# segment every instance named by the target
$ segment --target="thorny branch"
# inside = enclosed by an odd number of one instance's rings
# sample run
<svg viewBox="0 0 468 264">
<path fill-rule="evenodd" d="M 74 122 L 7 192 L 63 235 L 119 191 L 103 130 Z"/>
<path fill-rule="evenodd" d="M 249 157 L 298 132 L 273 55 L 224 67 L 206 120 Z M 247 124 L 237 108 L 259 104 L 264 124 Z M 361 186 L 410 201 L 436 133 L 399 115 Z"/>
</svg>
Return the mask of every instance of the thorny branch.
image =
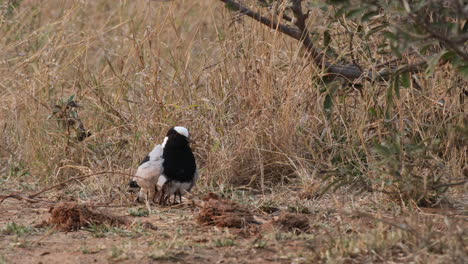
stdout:
<svg viewBox="0 0 468 264">
<path fill-rule="evenodd" d="M 359 65 L 341 65 L 330 63 L 320 50 L 315 46 L 309 35 L 309 31 L 306 25 L 306 21 L 308 17 L 308 13 L 304 14 L 302 10 L 302 0 L 290 0 L 290 5 L 289 7 L 295 17 L 291 19 L 295 27 L 283 24 L 274 17 L 270 19 L 256 12 L 234 0 L 219 0 L 232 8 L 273 29 L 277 30 L 282 33 L 301 42 L 303 46 L 310 55 L 315 65 L 320 67 L 324 67 L 327 73 L 347 79 L 351 81 L 362 80 L 386 79 L 394 72 L 390 71 L 374 72 L 371 70 L 362 70 Z M 411 72 L 418 72 L 422 70 L 426 63 L 418 63 L 413 65 L 407 65 L 407 69 Z M 257 1 L 263 3 L 266 1 L 260 0 Z"/>
</svg>

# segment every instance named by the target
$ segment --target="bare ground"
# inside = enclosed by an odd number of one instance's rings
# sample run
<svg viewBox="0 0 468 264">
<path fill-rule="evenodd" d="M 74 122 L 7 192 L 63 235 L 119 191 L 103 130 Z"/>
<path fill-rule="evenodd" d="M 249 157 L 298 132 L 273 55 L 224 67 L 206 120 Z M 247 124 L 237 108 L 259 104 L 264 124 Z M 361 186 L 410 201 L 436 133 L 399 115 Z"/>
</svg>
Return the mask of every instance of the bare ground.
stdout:
<svg viewBox="0 0 468 264">
<path fill-rule="evenodd" d="M 463 210 L 454 208 L 420 208 L 411 213 L 407 211 L 397 216 L 389 204 L 387 212 L 372 209 L 375 204 L 370 194 L 348 195 L 344 193 L 327 196 L 319 200 L 296 200 L 285 207 L 278 198 L 277 211 L 264 205 L 272 202 L 251 202 L 265 199 L 259 196 L 247 195 L 236 202 L 222 198 L 209 199 L 196 207 L 194 200 L 170 208 L 154 206 L 149 216 L 137 216 L 138 212 L 145 213 L 145 206 L 131 203 L 122 206 L 114 205 L 110 207 L 86 207 L 94 213 L 124 219 L 122 223 L 106 222 L 83 226 L 74 232 L 66 232 L 42 225 L 51 219 L 50 204 L 32 204 L 12 199 L 5 200 L 0 207 L 0 263 L 204 263 L 361 263 L 365 262 L 382 263 L 463 263 L 467 249 L 467 217 Z M 152 228 L 144 223 L 151 223 Z"/>
<path fill-rule="evenodd" d="M 306 245 L 291 241 L 282 245 L 283 249 L 279 251 L 270 246 L 262 248 L 255 243 L 259 236 L 245 238 L 237 237 L 228 230 L 209 227 L 199 227 L 194 220 L 194 209 L 185 206 L 182 208 L 159 211 L 143 219 L 154 224 L 158 230 L 144 229 L 139 232 L 134 230 L 133 226 L 122 228 L 130 232 L 120 234 L 113 231 L 104 231 L 102 235 L 90 229 L 86 229 L 75 232 L 62 232 L 51 229 L 39 229 L 33 233 L 22 236 L 10 235 L 3 235 L 0 244 L 0 251 L 7 263 L 87 263 L 98 262 L 143 263 L 155 261 L 165 263 L 181 262 L 186 263 L 214 262 L 225 263 L 258 263 L 279 262 L 289 263 L 292 257 L 288 255 L 288 247 L 300 248 Z M 25 226 L 33 226 L 41 222 L 49 217 L 49 208 L 45 206 L 29 205 L 11 200 L 3 205 L 0 223 L 3 229 L 9 223 L 13 222 Z M 114 208 L 105 211 L 117 215 L 128 215 L 128 208 Z M 136 224 L 142 217 L 127 217 Z"/>
</svg>

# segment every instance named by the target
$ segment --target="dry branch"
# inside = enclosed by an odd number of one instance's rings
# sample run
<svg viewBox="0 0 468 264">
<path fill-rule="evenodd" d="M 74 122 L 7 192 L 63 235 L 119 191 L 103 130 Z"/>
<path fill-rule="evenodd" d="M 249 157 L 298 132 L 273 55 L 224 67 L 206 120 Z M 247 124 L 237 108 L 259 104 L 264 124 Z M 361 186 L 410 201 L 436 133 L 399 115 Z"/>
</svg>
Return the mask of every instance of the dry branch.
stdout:
<svg viewBox="0 0 468 264">
<path fill-rule="evenodd" d="M 339 65 L 328 62 L 323 54 L 314 44 L 309 35 L 309 32 L 306 26 L 306 20 L 309 15 L 302 12 L 302 0 L 291 0 L 291 4 L 290 8 L 296 18 L 293 21 L 296 27 L 289 26 L 281 23 L 274 18 L 270 19 L 263 16 L 238 2 L 234 0 L 219 0 L 241 13 L 246 15 L 263 24 L 288 36 L 301 42 L 303 47 L 307 50 L 316 66 L 325 68 L 325 70 L 328 74 L 344 78 L 353 81 L 362 79 L 366 80 L 387 79 L 394 71 L 373 72 L 372 70 L 364 70 L 358 65 Z M 420 72 L 424 67 L 426 63 L 419 63 L 412 65 L 407 65 L 408 72 Z"/>
<path fill-rule="evenodd" d="M 40 203 L 38 202 L 53 203 L 49 201 L 39 200 L 35 198 L 41 194 L 64 185 L 70 182 L 87 178 L 94 176 L 105 174 L 109 174 L 110 173 L 123 175 L 128 176 L 134 177 L 136 176 L 126 173 L 110 171 L 103 171 L 105 172 L 100 172 L 86 175 L 82 176 L 74 177 L 47 188 L 43 189 L 40 191 L 33 194 L 28 195 L 24 196 L 19 193 L 13 193 L 8 195 L 2 196 L 0 196 L 1 200 L 0 201 L 0 205 L 5 200 L 9 198 L 13 198 L 19 200 L 23 200 L 32 203 Z"/>
</svg>

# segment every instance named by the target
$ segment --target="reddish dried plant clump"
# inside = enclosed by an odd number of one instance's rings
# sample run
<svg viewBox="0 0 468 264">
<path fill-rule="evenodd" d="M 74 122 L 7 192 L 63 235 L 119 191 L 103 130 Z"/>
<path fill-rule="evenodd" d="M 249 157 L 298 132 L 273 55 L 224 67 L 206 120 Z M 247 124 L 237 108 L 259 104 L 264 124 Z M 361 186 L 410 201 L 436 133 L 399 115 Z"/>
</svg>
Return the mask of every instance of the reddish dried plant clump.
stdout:
<svg viewBox="0 0 468 264">
<path fill-rule="evenodd" d="M 252 213 L 246 208 L 232 201 L 225 199 L 220 199 L 216 194 L 210 193 L 202 199 L 204 200 L 199 213 L 197 217 L 197 222 L 201 225 L 214 225 L 219 227 L 242 228 L 246 227 L 255 222 Z"/>
<path fill-rule="evenodd" d="M 80 205 L 76 203 L 62 203 L 50 208 L 51 217 L 46 224 L 56 226 L 54 227 L 58 229 L 64 231 L 74 231 L 87 226 L 91 224 L 101 224 L 120 225 L 124 225 L 128 222 L 123 218 L 106 214 L 92 211 L 84 205 Z"/>
<path fill-rule="evenodd" d="M 307 216 L 301 214 L 291 213 L 281 213 L 277 218 L 273 219 L 271 223 L 275 226 L 285 231 L 299 231 L 306 232 L 310 230 L 309 220 Z"/>
</svg>

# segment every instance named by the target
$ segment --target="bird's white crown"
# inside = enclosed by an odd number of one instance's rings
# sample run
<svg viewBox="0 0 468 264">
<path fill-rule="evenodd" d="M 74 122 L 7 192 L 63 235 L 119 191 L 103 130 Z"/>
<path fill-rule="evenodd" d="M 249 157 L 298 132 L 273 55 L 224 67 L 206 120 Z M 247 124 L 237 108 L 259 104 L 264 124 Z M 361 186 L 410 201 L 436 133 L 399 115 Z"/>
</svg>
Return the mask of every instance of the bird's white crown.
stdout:
<svg viewBox="0 0 468 264">
<path fill-rule="evenodd" d="M 179 134 L 182 135 L 187 138 L 189 138 L 189 134 L 188 130 L 185 127 L 177 126 L 175 128 L 174 126 L 174 130 Z"/>
</svg>

